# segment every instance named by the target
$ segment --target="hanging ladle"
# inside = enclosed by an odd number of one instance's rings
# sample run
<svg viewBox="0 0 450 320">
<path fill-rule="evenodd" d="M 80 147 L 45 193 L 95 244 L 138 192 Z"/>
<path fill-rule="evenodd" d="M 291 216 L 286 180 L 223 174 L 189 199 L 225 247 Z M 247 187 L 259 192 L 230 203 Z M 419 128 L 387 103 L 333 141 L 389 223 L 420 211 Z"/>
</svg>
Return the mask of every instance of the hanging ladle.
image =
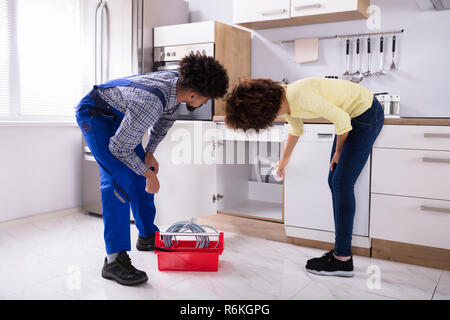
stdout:
<svg viewBox="0 0 450 320">
<path fill-rule="evenodd" d="M 380 70 L 376 72 L 376 75 L 381 75 L 386 74 L 386 71 L 384 69 L 384 38 L 382 35 L 380 38 Z"/>
<path fill-rule="evenodd" d="M 364 77 L 369 77 L 373 75 L 373 74 L 370 69 L 371 69 L 371 41 L 370 37 L 368 37 L 367 42 L 367 61 L 368 69 L 364 74 L 363 72 Z"/>
<path fill-rule="evenodd" d="M 358 37 L 357 42 L 356 48 L 357 58 L 357 70 L 356 72 L 352 74 L 352 78 L 351 81 L 355 83 L 358 83 L 362 81 L 363 80 L 363 76 L 360 71 L 360 40 Z"/>
</svg>

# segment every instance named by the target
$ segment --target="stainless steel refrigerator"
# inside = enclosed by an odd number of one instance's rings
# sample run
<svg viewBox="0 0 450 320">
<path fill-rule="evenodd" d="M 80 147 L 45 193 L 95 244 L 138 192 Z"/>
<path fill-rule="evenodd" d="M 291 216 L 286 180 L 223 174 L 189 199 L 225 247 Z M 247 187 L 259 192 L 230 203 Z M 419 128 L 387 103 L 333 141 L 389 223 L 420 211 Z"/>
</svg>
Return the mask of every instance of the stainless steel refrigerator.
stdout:
<svg viewBox="0 0 450 320">
<path fill-rule="evenodd" d="M 80 0 L 81 25 L 83 64 L 82 78 L 84 91 L 88 93 L 94 84 L 98 84 L 113 79 L 136 74 L 153 72 L 153 28 L 159 26 L 188 23 L 189 17 L 188 2 L 181 0 Z M 84 210 L 98 214 L 102 212 L 98 166 L 83 139 L 82 151 L 83 155 L 82 168 L 82 206 Z"/>
</svg>

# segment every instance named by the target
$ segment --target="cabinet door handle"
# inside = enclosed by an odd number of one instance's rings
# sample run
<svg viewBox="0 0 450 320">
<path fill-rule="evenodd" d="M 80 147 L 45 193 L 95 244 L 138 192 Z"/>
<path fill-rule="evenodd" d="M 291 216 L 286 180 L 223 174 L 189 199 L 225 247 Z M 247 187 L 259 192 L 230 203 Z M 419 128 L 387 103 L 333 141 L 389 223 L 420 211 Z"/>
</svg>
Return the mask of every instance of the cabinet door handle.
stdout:
<svg viewBox="0 0 450 320">
<path fill-rule="evenodd" d="M 423 162 L 428 163 L 445 163 L 450 164 L 450 159 L 439 158 L 435 158 L 423 157 Z"/>
<path fill-rule="evenodd" d="M 170 70 L 178 70 L 179 65 L 177 63 L 176 65 L 160 66 L 157 67 L 158 72 L 159 71 Z"/>
<path fill-rule="evenodd" d="M 317 134 L 318 138 L 324 139 L 322 138 L 332 138 L 333 136 L 333 134 L 329 133 L 319 133 Z"/>
<path fill-rule="evenodd" d="M 294 7 L 295 11 L 300 11 L 310 9 L 319 9 L 323 7 L 324 6 L 320 3 L 315 3 L 313 4 L 303 5 L 299 5 Z"/>
<path fill-rule="evenodd" d="M 286 12 L 287 10 L 283 8 L 284 9 L 277 9 L 261 11 L 261 15 L 267 16 L 270 15 L 282 14 Z"/>
<path fill-rule="evenodd" d="M 424 138 L 439 138 L 450 139 L 450 134 L 446 134 L 432 133 L 424 133 Z"/>
<path fill-rule="evenodd" d="M 421 207 L 421 211 L 439 212 L 442 213 L 449 213 L 450 215 L 450 209 L 448 208 L 441 208 L 428 206 L 422 205 Z"/>
</svg>

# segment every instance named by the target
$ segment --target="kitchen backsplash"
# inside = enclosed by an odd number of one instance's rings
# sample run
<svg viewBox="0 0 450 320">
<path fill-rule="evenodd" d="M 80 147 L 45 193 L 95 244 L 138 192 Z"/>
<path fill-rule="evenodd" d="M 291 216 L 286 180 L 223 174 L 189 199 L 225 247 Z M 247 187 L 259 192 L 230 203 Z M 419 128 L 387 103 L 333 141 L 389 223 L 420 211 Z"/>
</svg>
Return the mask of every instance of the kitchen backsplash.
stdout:
<svg viewBox="0 0 450 320">
<path fill-rule="evenodd" d="M 329 36 L 337 34 L 345 34 L 364 33 L 404 29 L 405 32 L 397 36 L 396 60 L 400 70 L 383 76 L 364 79 L 360 84 L 376 92 L 387 92 L 401 96 L 401 117 L 450 117 L 450 94 L 448 88 L 448 70 L 443 66 L 447 64 L 450 45 L 446 39 L 450 39 L 450 11 L 421 11 L 414 0 L 391 1 L 387 0 L 371 0 L 371 4 L 380 6 L 380 29 L 369 29 L 365 20 L 320 24 L 253 31 L 252 44 L 252 77 L 265 77 L 280 81 L 285 77 L 291 82 L 305 77 L 318 76 L 342 76 L 345 70 L 345 39 L 319 40 L 319 60 L 301 65 L 294 62 L 294 43 L 280 44 L 275 42 L 279 40 L 289 40 L 301 38 Z M 191 22 L 214 20 L 232 24 L 233 1 L 211 0 L 189 0 Z M 389 68 L 391 61 L 391 36 L 387 36 L 385 42 L 385 68 Z M 362 38 L 361 70 L 367 70 L 365 51 L 365 38 Z M 375 52 L 372 58 L 372 65 L 375 70 L 379 66 L 378 52 Z M 354 54 L 351 60 L 351 70 L 356 72 L 356 59 Z M 355 52 L 355 41 L 350 51 Z M 378 42 L 373 49 L 378 50 Z"/>
</svg>

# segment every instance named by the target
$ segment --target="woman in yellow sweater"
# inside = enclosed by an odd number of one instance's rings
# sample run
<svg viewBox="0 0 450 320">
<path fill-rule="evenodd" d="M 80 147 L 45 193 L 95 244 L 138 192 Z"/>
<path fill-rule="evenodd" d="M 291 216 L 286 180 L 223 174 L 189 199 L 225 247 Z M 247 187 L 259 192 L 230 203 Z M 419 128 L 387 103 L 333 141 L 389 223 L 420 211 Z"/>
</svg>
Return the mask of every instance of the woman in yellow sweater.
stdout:
<svg viewBox="0 0 450 320">
<path fill-rule="evenodd" d="M 343 80 L 322 78 L 305 78 L 284 87 L 278 83 L 268 79 L 248 79 L 236 86 L 227 98 L 226 117 L 225 122 L 229 128 L 245 130 L 253 129 L 257 132 L 270 126 L 278 116 L 284 116 L 289 124 L 289 133 L 283 155 L 278 164 L 278 175 L 283 176 L 293 150 L 299 138 L 303 133 L 303 124 L 302 119 L 325 118 L 334 124 L 336 134 L 331 152 L 328 182 L 332 195 L 335 230 L 335 248 L 321 257 L 307 260 L 306 268 L 309 272 L 324 275 L 353 276 L 353 263 L 351 251 L 351 244 L 355 207 L 354 185 L 366 163 L 374 143 L 384 124 L 384 112 L 381 105 L 371 91 L 357 84 Z"/>
</svg>

